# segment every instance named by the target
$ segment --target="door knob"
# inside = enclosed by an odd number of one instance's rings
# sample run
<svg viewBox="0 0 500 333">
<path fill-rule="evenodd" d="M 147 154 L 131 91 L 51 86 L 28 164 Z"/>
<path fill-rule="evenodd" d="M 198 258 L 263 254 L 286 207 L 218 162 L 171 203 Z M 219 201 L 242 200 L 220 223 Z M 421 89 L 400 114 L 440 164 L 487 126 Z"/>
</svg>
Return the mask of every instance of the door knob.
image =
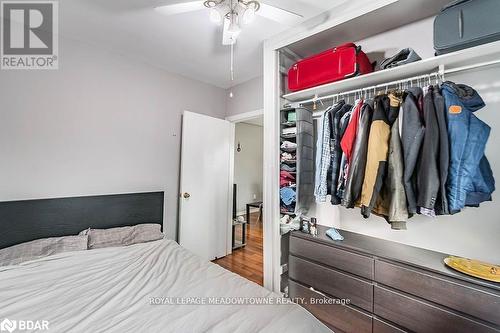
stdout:
<svg viewBox="0 0 500 333">
<path fill-rule="evenodd" d="M 186 192 L 183 194 L 184 199 L 185 198 L 186 199 L 190 198 L 190 194 Z"/>
</svg>

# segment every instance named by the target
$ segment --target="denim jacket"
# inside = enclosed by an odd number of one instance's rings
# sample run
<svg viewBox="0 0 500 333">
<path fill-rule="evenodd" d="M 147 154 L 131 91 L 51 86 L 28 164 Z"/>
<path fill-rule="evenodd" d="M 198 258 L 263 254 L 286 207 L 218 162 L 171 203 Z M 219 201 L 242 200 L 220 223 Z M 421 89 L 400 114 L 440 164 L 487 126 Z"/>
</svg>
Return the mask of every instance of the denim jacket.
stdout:
<svg viewBox="0 0 500 333">
<path fill-rule="evenodd" d="M 490 127 L 476 116 L 474 112 L 484 107 L 485 103 L 476 91 L 468 86 L 447 81 L 442 86 L 442 93 L 445 101 L 450 147 L 450 161 L 447 190 L 449 209 L 451 214 L 457 213 L 466 206 L 476 206 L 485 201 L 491 201 L 491 195 L 495 188 L 495 183 L 489 163 L 485 156 L 485 148 L 490 132 Z"/>
</svg>

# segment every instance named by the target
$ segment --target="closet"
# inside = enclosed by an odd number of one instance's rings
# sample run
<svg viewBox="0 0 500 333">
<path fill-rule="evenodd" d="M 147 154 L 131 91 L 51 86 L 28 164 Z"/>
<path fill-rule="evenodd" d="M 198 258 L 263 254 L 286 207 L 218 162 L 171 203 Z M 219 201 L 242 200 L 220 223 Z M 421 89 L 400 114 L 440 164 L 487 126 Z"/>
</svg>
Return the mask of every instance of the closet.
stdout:
<svg viewBox="0 0 500 333">
<path fill-rule="evenodd" d="M 341 100 L 352 104 L 361 97 L 373 97 L 380 93 L 439 84 L 446 80 L 469 85 L 478 91 L 487 105 L 476 115 L 492 128 L 486 150 L 494 176 L 500 175 L 500 158 L 495 149 L 500 143 L 499 121 L 495 113 L 500 109 L 500 42 L 494 42 L 438 56 L 433 49 L 433 18 L 449 0 L 381 0 L 365 2 L 355 1 L 340 4 L 329 12 L 266 42 L 264 54 L 265 171 L 264 198 L 267 221 L 273 221 L 264 229 L 265 285 L 273 290 L 287 292 L 289 234 L 280 234 L 281 205 L 279 184 L 283 120 L 282 110 L 304 108 L 311 111 L 314 121 L 314 147 L 317 141 L 318 121 L 325 110 Z M 317 218 L 318 224 L 337 227 L 341 229 L 422 248 L 496 263 L 500 262 L 500 249 L 499 244 L 500 226 L 494 206 L 496 197 L 494 192 L 492 203 L 485 203 L 478 208 L 466 209 L 459 214 L 439 217 L 415 216 L 407 221 L 407 230 L 393 230 L 382 217 L 374 216 L 364 219 L 358 210 L 331 205 L 329 201 L 319 204 L 313 200 L 307 210 L 307 216 Z M 371 60 L 378 63 L 404 48 L 412 47 L 423 60 L 398 67 L 376 71 L 372 73 L 296 92 L 289 91 L 287 87 L 287 72 L 291 65 L 299 60 L 347 42 L 353 42 L 361 47 Z"/>
</svg>

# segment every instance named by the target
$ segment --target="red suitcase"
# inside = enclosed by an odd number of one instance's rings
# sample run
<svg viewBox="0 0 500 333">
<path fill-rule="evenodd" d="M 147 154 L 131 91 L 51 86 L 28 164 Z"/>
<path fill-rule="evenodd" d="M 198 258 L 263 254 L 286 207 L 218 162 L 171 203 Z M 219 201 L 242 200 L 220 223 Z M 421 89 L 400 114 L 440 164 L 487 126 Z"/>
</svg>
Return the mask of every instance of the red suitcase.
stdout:
<svg viewBox="0 0 500 333">
<path fill-rule="evenodd" d="M 289 69 L 288 76 L 288 88 L 292 91 L 296 91 L 320 85 L 337 81 L 359 75 L 369 73 L 373 71 L 373 67 L 365 53 L 361 51 L 361 47 L 357 46 L 352 43 L 347 43 L 313 56 L 302 60 L 296 63 Z"/>
</svg>

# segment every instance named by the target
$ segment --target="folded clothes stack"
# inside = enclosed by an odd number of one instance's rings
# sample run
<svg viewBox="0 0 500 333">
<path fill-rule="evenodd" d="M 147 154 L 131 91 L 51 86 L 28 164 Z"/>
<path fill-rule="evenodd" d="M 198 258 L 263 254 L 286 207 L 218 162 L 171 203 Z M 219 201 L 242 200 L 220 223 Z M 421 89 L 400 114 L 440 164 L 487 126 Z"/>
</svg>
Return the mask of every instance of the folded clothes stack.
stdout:
<svg viewBox="0 0 500 333">
<path fill-rule="evenodd" d="M 291 187 L 284 187 L 280 189 L 280 196 L 281 200 L 286 206 L 290 206 L 296 199 L 296 190 Z"/>
<path fill-rule="evenodd" d="M 290 186 L 295 184 L 295 177 L 288 172 L 283 170 L 281 170 L 280 173 L 280 187 Z"/>
<path fill-rule="evenodd" d="M 289 153 L 285 152 L 284 151 L 281 155 L 281 160 L 282 162 L 289 161 L 294 161 L 296 159 L 296 155 L 294 154 Z"/>
<path fill-rule="evenodd" d="M 288 128 L 284 128 L 282 131 L 283 136 L 287 136 L 296 135 L 297 133 L 297 128 L 295 127 L 290 127 Z"/>
<path fill-rule="evenodd" d="M 284 171 L 291 172 L 296 172 L 296 166 L 290 165 L 285 163 L 281 163 L 280 169 Z"/>
<path fill-rule="evenodd" d="M 296 149 L 297 147 L 297 143 L 296 143 L 289 141 L 283 141 L 283 143 L 281 145 L 281 149 Z"/>
</svg>

